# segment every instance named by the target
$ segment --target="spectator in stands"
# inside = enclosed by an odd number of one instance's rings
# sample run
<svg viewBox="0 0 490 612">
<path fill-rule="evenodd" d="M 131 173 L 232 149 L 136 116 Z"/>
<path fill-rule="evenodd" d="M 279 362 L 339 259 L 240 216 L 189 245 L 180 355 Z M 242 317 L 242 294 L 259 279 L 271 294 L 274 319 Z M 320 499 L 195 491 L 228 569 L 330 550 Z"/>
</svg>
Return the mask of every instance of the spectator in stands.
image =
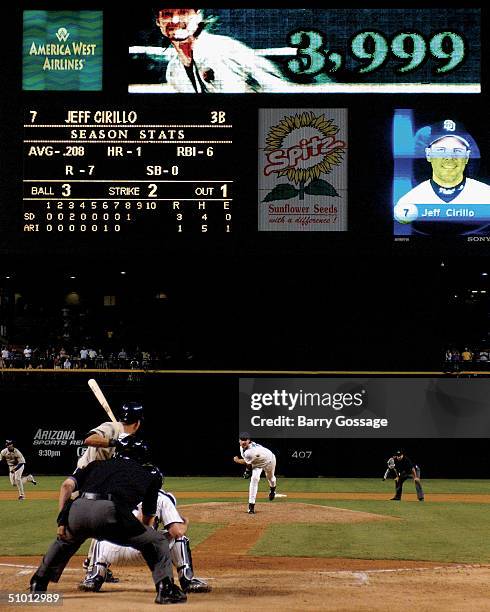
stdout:
<svg viewBox="0 0 490 612">
<path fill-rule="evenodd" d="M 466 370 L 470 369 L 470 364 L 473 358 L 473 354 L 472 353 L 468 348 L 469 347 L 465 347 L 464 351 L 461 354 L 462 368 Z"/>
<path fill-rule="evenodd" d="M 453 367 L 452 364 L 452 350 L 448 347 L 445 352 L 443 368 L 444 373 L 448 373 L 452 372 Z"/>
<path fill-rule="evenodd" d="M 69 357 L 66 357 L 63 363 L 63 368 L 66 369 L 71 369 L 72 365 L 71 361 L 70 361 Z"/>
<path fill-rule="evenodd" d="M 150 361 L 150 353 L 146 351 L 142 351 L 142 354 L 141 359 L 142 359 L 141 363 L 142 369 L 146 369 L 149 367 Z"/>
<path fill-rule="evenodd" d="M 461 357 L 460 352 L 456 349 L 452 351 L 452 361 L 453 371 L 459 371 L 460 367 Z"/>
<path fill-rule="evenodd" d="M 87 364 L 89 356 L 89 351 L 87 348 L 83 347 L 80 351 L 80 355 L 81 367 L 86 369 L 88 364 Z"/>
<path fill-rule="evenodd" d="M 117 357 L 118 357 L 119 366 L 121 367 L 125 367 L 127 364 L 128 356 L 124 348 L 122 348 Z"/>
<path fill-rule="evenodd" d="M 11 358 L 10 353 L 7 346 L 3 346 L 1 353 L 1 358 L 3 363 L 2 367 L 9 367 Z"/>
<path fill-rule="evenodd" d="M 485 349 L 484 349 L 480 351 L 478 357 L 478 361 L 482 363 L 487 363 L 489 360 L 489 352 Z"/>
</svg>

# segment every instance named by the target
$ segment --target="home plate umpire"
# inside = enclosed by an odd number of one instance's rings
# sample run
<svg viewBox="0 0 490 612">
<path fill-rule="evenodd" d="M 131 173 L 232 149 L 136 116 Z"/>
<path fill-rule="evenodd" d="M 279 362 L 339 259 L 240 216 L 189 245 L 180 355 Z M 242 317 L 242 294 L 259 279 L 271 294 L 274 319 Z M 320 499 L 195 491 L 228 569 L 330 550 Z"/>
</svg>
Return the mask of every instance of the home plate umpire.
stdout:
<svg viewBox="0 0 490 612">
<path fill-rule="evenodd" d="M 51 545 L 30 581 L 30 592 L 46 592 L 49 581 L 58 582 L 67 563 L 87 538 L 104 539 L 123 546 L 130 546 L 140 551 L 152 573 L 157 593 L 155 603 L 162 604 L 184 603 L 187 597 L 174 583 L 168 543 L 164 534 L 149 527 L 156 510 L 158 492 L 162 485 L 162 474 L 151 466 L 141 464 L 145 462 L 148 451 L 147 445 L 133 435 L 129 435 L 120 442 L 116 455 L 110 460 L 97 460 L 77 471 L 76 475 L 70 476 L 62 483 L 60 491 L 57 538 Z M 142 499 L 143 525 L 131 512 Z M 74 500 L 70 499 L 74 491 L 79 491 L 79 496 Z"/>
</svg>

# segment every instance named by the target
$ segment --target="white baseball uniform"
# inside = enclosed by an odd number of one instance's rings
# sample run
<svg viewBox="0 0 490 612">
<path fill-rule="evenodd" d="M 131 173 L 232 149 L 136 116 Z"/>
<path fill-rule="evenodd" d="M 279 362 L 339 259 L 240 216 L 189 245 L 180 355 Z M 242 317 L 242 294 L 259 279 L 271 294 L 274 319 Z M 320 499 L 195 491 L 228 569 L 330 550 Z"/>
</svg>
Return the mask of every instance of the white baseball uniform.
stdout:
<svg viewBox="0 0 490 612">
<path fill-rule="evenodd" d="M 81 469 L 93 461 L 98 460 L 105 460 L 111 458 L 114 453 L 114 447 L 88 447 L 79 459 L 77 463 L 77 468 Z M 125 433 L 123 423 L 108 421 L 110 422 L 105 422 L 90 431 L 90 435 L 94 433 L 100 435 L 109 440 L 112 439 L 118 439 L 121 435 Z"/>
<path fill-rule="evenodd" d="M 12 486 L 16 486 L 20 497 L 24 497 L 24 483 L 35 481 L 31 473 L 25 477 L 22 476 L 25 465 L 25 459 L 21 452 L 14 447 L 13 451 L 9 451 L 9 448 L 4 448 L 0 453 L 0 462 L 3 458 L 7 462 L 9 469 L 9 475 Z"/>
<path fill-rule="evenodd" d="M 193 62 L 190 69 L 194 80 L 193 84 L 176 52 L 169 62 L 166 73 L 166 80 L 177 93 L 242 93 L 265 92 L 274 93 L 279 92 L 298 91 L 298 85 L 284 79 L 274 65 L 267 59 L 256 54 L 253 49 L 230 37 L 212 34 L 204 31 L 195 39 L 193 50 Z"/>
<path fill-rule="evenodd" d="M 430 179 L 419 184 L 398 200 L 397 206 L 406 204 L 423 205 L 442 205 L 449 206 L 458 205 L 485 204 L 490 205 L 490 186 L 482 182 L 468 178 L 467 177 L 463 188 L 456 197 L 449 202 L 446 202 L 437 195 L 432 187 Z"/>
<path fill-rule="evenodd" d="M 242 457 L 252 468 L 252 474 L 250 479 L 249 492 L 249 504 L 255 504 L 256 497 L 261 474 L 264 471 L 270 487 L 276 487 L 275 469 L 276 465 L 276 457 L 270 450 L 255 442 L 251 442 L 247 449 L 243 449 L 240 445 L 240 452 Z"/>
<path fill-rule="evenodd" d="M 92 564 L 101 563 L 121 566 L 130 565 L 147 565 L 141 553 L 137 550 L 131 547 L 117 545 L 111 542 L 105 541 L 96 541 L 94 547 L 94 554 L 92 560 Z M 165 534 L 167 527 L 173 523 L 184 523 L 184 522 L 169 494 L 162 490 L 158 494 L 156 517 L 156 527 L 163 526 Z M 172 551 L 176 540 L 167 536 L 170 550 Z M 141 504 L 139 504 L 138 509 L 132 513 L 137 516 L 141 513 Z"/>
</svg>

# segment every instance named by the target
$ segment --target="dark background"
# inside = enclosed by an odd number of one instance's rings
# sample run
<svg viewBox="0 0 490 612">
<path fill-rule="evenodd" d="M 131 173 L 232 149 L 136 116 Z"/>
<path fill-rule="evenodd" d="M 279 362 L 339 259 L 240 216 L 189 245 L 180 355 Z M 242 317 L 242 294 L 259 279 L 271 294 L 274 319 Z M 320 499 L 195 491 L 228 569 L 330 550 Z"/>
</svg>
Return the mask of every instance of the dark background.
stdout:
<svg viewBox="0 0 490 612">
<path fill-rule="evenodd" d="M 8 297 L 21 292 L 35 305 L 38 325 L 30 325 L 29 334 L 42 333 L 42 323 L 62 305 L 67 291 L 78 290 L 98 325 L 101 317 L 96 305 L 109 290 L 125 298 L 120 315 L 131 342 L 151 338 L 164 347 L 169 327 L 193 349 L 193 369 L 356 370 L 441 370 L 445 346 L 487 343 L 490 328 L 488 292 L 475 301 L 471 289 L 488 290 L 489 247 L 484 243 L 467 243 L 454 237 L 393 243 L 391 208 L 391 122 L 394 108 L 409 108 L 441 119 L 449 114 L 462 121 L 478 142 L 482 156 L 479 177 L 489 177 L 488 80 L 484 72 L 482 95 L 432 95 L 228 96 L 200 99 L 184 96 L 127 96 L 127 32 L 135 27 L 126 9 L 114 8 L 105 20 L 103 93 L 21 92 L 21 7 L 9 7 L 6 44 L 12 52 L 1 56 L 3 89 L 0 121 L 1 137 L 0 292 Z M 209 110 L 225 110 L 235 123 L 232 167 L 236 167 L 234 230 L 232 235 L 164 235 L 143 225 L 137 233 L 100 237 L 27 235 L 21 233 L 22 122 L 24 108 L 38 107 L 146 109 L 155 115 L 155 122 L 174 116 L 190 117 Z M 316 108 L 349 108 L 349 232 L 339 233 L 257 233 L 257 108 Z M 138 383 L 109 374 L 101 381 L 115 405 L 128 398 L 141 398 L 147 404 L 149 437 L 160 445 L 162 468 L 169 473 L 237 473 L 229 458 L 236 453 L 237 376 L 191 374 L 164 378 L 147 375 Z M 15 437 L 36 471 L 71 471 L 71 459 L 58 466 L 56 458 L 38 460 L 30 449 L 37 424 L 62 428 L 67 421 L 87 429 L 104 419 L 79 374 L 18 374 L 0 374 L 1 437 Z M 382 476 L 387 458 L 401 441 L 330 440 L 322 442 L 270 441 L 279 458 L 279 472 L 287 475 Z M 422 466 L 423 476 L 488 477 L 487 440 L 410 440 L 405 443 L 408 454 Z M 153 308 L 151 297 L 155 290 L 165 290 L 170 295 L 163 312 Z M 16 310 L 6 312 L 20 343 L 25 341 Z M 313 449 L 311 463 L 291 459 L 293 450 Z M 483 12 L 483 31 L 487 31 L 487 12 Z M 22 8 L 40 8 L 27 2 Z M 23 430 L 27 420 L 32 430 Z"/>
</svg>

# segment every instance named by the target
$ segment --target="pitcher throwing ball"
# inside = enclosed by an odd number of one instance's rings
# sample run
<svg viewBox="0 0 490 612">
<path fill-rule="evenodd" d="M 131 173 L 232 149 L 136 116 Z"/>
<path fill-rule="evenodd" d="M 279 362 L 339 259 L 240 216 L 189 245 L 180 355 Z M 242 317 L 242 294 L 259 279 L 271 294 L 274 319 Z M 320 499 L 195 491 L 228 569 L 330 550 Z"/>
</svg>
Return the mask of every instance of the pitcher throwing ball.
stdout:
<svg viewBox="0 0 490 612">
<path fill-rule="evenodd" d="M 275 497 L 276 483 L 275 471 L 276 463 L 276 458 L 272 451 L 257 443 L 252 441 L 249 432 L 242 432 L 239 436 L 240 451 L 241 457 L 235 456 L 234 462 L 246 466 L 245 478 L 250 477 L 248 513 L 255 514 L 255 503 L 260 477 L 263 470 L 270 486 L 269 500 L 273 501 Z"/>
</svg>

